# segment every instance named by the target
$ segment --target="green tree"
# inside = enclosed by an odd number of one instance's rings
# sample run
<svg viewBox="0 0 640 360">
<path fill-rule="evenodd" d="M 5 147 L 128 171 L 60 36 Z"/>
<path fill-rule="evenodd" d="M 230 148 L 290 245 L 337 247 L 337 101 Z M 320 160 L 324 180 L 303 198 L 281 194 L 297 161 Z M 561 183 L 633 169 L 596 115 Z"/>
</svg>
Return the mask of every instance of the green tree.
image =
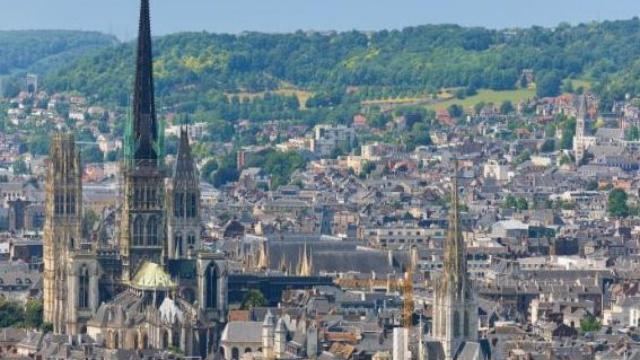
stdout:
<svg viewBox="0 0 640 360">
<path fill-rule="evenodd" d="M 218 169 L 218 162 L 214 159 L 208 159 L 202 167 L 200 173 L 201 171 L 201 177 L 204 179 L 210 179 L 211 174 Z"/>
<path fill-rule="evenodd" d="M 40 300 L 35 300 L 31 299 L 33 300 L 28 300 L 25 306 L 24 319 L 24 325 L 29 328 L 36 329 L 42 328 L 43 324 L 43 302 Z"/>
<path fill-rule="evenodd" d="M 599 186 L 598 182 L 595 180 L 590 180 L 587 184 L 586 186 L 586 190 L 589 191 L 594 191 L 598 190 Z"/>
<path fill-rule="evenodd" d="M 515 109 L 511 101 L 507 100 L 506 100 L 501 104 L 500 109 L 500 113 L 503 114 L 510 114 L 514 112 L 515 110 Z"/>
<path fill-rule="evenodd" d="M 518 198 L 516 204 L 516 209 L 519 211 L 525 211 L 529 209 L 529 206 L 527 200 L 523 198 Z"/>
<path fill-rule="evenodd" d="M 625 136 L 626 140 L 632 141 L 636 141 L 640 140 L 640 129 L 637 125 L 633 125 L 626 131 Z"/>
<path fill-rule="evenodd" d="M 543 144 L 541 147 L 540 151 L 544 153 L 553 152 L 555 149 L 555 140 L 553 139 L 547 139 Z"/>
<path fill-rule="evenodd" d="M 0 297 L 0 328 L 22 325 L 25 319 L 25 315 L 23 307 L 16 303 L 12 302 Z"/>
<path fill-rule="evenodd" d="M 619 218 L 624 218 L 629 216 L 629 207 L 627 203 L 628 199 L 627 193 L 623 189 L 617 188 L 612 190 L 609 194 L 608 199 L 608 209 L 609 213 L 612 217 Z"/>
<path fill-rule="evenodd" d="M 464 110 L 461 105 L 455 104 L 451 104 L 447 109 L 448 112 L 451 117 L 456 118 L 462 117 L 464 114 Z"/>
<path fill-rule="evenodd" d="M 241 303 L 241 310 L 249 310 L 258 307 L 263 307 L 267 305 L 267 300 L 263 294 L 259 290 L 251 289 L 245 295 Z"/>
<path fill-rule="evenodd" d="M 562 77 L 557 71 L 553 70 L 552 71 L 544 72 L 539 78 L 536 84 L 536 93 L 538 97 L 554 97 L 560 94 L 560 87 L 562 84 Z"/>
<path fill-rule="evenodd" d="M 600 330 L 601 328 L 601 322 L 595 317 L 590 315 L 586 317 L 582 319 L 581 318 L 580 325 L 581 330 L 583 333 L 590 332 L 596 332 Z"/>
</svg>

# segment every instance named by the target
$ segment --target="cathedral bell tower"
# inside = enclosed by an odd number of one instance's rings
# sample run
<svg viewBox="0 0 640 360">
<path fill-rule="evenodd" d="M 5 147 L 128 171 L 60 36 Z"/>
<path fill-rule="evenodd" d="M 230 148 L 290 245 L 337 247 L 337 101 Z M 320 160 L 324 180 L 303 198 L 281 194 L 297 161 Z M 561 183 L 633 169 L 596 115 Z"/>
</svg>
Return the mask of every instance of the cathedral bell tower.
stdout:
<svg viewBox="0 0 640 360">
<path fill-rule="evenodd" d="M 200 247 L 200 200 L 199 175 L 192 156 L 187 131 L 182 128 L 180 136 L 180 141 L 173 176 L 168 185 L 167 208 L 168 236 L 168 258 L 173 259 L 191 258 Z"/>
<path fill-rule="evenodd" d="M 81 163 L 79 154 L 75 148 L 75 143 L 73 135 L 65 134 L 55 134 L 52 140 L 46 174 L 45 221 L 43 246 L 44 256 L 44 321 L 53 324 L 55 333 L 67 333 L 67 305 L 70 300 L 69 287 L 69 279 L 72 273 L 70 264 L 73 257 L 80 248 L 82 217 Z"/>
<path fill-rule="evenodd" d="M 126 284 L 132 279 L 139 266 L 146 260 L 163 265 L 166 251 L 164 184 L 165 174 L 163 166 L 163 138 L 164 130 L 156 118 L 153 77 L 151 30 L 149 0 L 142 0 L 141 5 L 133 104 L 131 117 L 125 129 L 124 162 L 122 168 L 124 179 L 124 197 L 122 206 L 120 238 L 120 252 L 123 268 L 123 280 Z"/>
</svg>

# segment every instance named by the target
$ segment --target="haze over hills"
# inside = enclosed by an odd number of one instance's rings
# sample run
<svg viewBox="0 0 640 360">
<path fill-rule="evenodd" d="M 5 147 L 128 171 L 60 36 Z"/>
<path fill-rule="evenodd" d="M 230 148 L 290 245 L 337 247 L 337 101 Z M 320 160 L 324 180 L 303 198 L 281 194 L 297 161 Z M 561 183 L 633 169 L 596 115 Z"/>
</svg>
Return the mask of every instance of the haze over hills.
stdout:
<svg viewBox="0 0 640 360">
<path fill-rule="evenodd" d="M 640 6 L 636 0 L 603 1 L 599 0 L 539 0 L 534 2 L 526 0 L 486 0 L 480 1 L 458 0 L 441 1 L 431 0 L 324 0 L 283 0 L 271 1 L 249 0 L 221 1 L 209 0 L 191 0 L 187 1 L 156 1 L 152 2 L 154 34 L 162 35 L 183 31 L 198 31 L 205 30 L 220 33 L 239 33 L 244 31 L 289 32 L 299 29 L 335 30 L 366 30 L 399 29 L 410 25 L 450 23 L 493 28 L 526 27 L 533 25 L 552 26 L 565 22 L 573 24 L 592 21 L 622 19 L 640 14 Z M 57 0 L 54 7 L 49 0 L 9 1 L 0 13 L 0 29 L 71 29 L 94 30 L 114 34 L 123 39 L 135 38 L 137 22 L 137 2 L 129 0 L 117 0 L 88 2 L 84 0 Z"/>
</svg>

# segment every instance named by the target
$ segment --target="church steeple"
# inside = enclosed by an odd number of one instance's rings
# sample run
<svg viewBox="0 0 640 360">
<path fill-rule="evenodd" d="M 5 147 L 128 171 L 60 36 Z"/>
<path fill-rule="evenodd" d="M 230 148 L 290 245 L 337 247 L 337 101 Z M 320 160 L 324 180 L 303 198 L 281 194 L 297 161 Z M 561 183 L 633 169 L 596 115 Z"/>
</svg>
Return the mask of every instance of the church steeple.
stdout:
<svg viewBox="0 0 640 360">
<path fill-rule="evenodd" d="M 464 241 L 460 227 L 458 184 L 458 163 L 456 159 L 454 162 L 454 172 L 451 185 L 451 207 L 449 217 L 449 223 L 448 236 L 445 245 L 445 255 L 443 260 L 446 277 L 446 281 L 450 282 L 451 288 L 460 294 L 464 289 L 464 284 L 466 276 L 466 264 L 464 252 Z"/>
<path fill-rule="evenodd" d="M 141 0 L 140 17 L 136 61 L 136 69 L 132 110 L 130 125 L 127 131 L 127 146 L 125 155 L 131 164 L 143 164 L 157 166 L 158 162 L 162 157 L 162 131 L 157 120 L 156 114 L 154 92 L 150 11 L 149 0 Z"/>
<path fill-rule="evenodd" d="M 179 178 L 184 179 L 191 178 L 197 175 L 195 165 L 192 154 L 191 147 L 189 141 L 188 134 L 186 129 L 181 129 L 180 134 L 180 138 L 174 171 L 174 178 Z"/>
<path fill-rule="evenodd" d="M 464 241 L 460 225 L 458 171 L 458 163 L 454 160 L 454 172 L 451 183 L 451 204 L 448 235 L 444 245 L 443 268 L 443 274 L 435 280 L 434 293 L 432 336 L 439 341 L 442 346 L 445 360 L 453 360 L 467 341 L 477 341 L 477 307 L 471 284 L 467 274 Z"/>
</svg>

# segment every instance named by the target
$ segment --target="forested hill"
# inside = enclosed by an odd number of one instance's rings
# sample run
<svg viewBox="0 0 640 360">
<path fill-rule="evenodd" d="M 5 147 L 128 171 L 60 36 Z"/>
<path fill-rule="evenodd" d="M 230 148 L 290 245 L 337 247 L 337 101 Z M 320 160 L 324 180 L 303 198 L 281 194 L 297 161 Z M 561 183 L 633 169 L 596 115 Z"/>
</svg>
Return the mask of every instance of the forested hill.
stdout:
<svg viewBox="0 0 640 360">
<path fill-rule="evenodd" d="M 574 26 L 564 25 L 551 29 L 537 27 L 518 30 L 494 30 L 446 25 L 432 25 L 407 28 L 401 31 L 384 31 L 369 33 L 353 32 L 324 34 L 316 33 L 219 35 L 206 33 L 181 33 L 155 39 L 154 44 L 157 90 L 164 105 L 180 104 L 187 99 L 223 93 L 252 92 L 276 89 L 284 85 L 313 91 L 316 95 L 312 102 L 330 104 L 349 87 L 358 86 L 362 95 L 374 98 L 428 94 L 444 87 L 464 87 L 472 89 L 509 89 L 519 86 L 520 75 L 524 69 L 533 69 L 537 77 L 576 78 L 589 80 L 599 86 L 606 99 L 624 96 L 625 92 L 640 93 L 639 77 L 628 78 L 640 71 L 640 19 L 585 24 Z M 46 78 L 45 85 L 53 90 L 74 90 L 123 104 L 128 100 L 134 68 L 134 43 L 126 43 L 84 56 Z"/>
<path fill-rule="evenodd" d="M 20 71 L 29 71 L 44 73 L 68 63 L 92 50 L 115 44 L 116 38 L 95 32 L 69 31 L 50 31 L 38 30 L 36 31 L 0 31 L 0 75 L 5 75 Z"/>
</svg>

